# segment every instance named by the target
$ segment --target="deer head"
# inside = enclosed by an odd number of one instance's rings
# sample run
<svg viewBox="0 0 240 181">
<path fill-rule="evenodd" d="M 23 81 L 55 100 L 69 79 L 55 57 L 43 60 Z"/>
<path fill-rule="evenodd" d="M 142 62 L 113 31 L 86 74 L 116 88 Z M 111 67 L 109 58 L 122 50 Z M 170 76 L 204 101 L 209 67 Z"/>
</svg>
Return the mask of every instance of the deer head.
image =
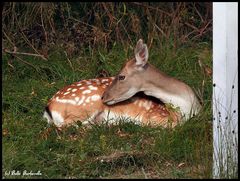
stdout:
<svg viewBox="0 0 240 181">
<path fill-rule="evenodd" d="M 115 78 L 112 83 L 106 90 L 102 97 L 104 103 L 108 104 L 106 105 L 111 105 L 122 101 L 127 99 L 131 97 L 141 90 L 144 83 L 142 79 L 142 76 L 144 76 L 144 72 L 148 67 L 148 62 L 147 64 L 149 54 L 148 53 L 148 49 L 146 44 L 143 44 L 143 40 L 141 38 L 137 43 L 137 44 L 134 51 L 135 53 L 135 58 L 132 59 L 126 62 L 126 63 L 123 67 L 119 73 Z"/>
</svg>

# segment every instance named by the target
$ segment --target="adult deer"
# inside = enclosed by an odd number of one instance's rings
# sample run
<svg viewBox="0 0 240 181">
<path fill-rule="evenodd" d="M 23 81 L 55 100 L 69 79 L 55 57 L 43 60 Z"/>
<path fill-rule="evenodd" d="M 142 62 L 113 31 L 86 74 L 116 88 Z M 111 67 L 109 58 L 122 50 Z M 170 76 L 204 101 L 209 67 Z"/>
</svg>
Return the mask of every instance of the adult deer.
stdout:
<svg viewBox="0 0 240 181">
<path fill-rule="evenodd" d="M 197 114 L 200 110 L 201 106 L 196 96 L 193 91 L 188 85 L 181 81 L 175 78 L 169 76 L 159 70 L 149 63 L 148 64 L 148 59 L 149 55 L 147 45 L 143 43 L 141 38 L 137 43 L 135 50 L 135 58 L 128 60 L 121 70 L 112 83 L 105 91 L 102 98 L 103 102 L 107 105 L 113 105 L 119 102 L 126 100 L 130 98 L 138 92 L 143 91 L 147 95 L 155 97 L 159 99 L 164 103 L 173 105 L 175 107 L 179 107 L 182 115 L 182 120 L 188 119 Z"/>
<path fill-rule="evenodd" d="M 101 98 L 103 94 L 107 87 L 111 84 L 114 77 L 109 77 L 105 78 L 99 78 L 87 80 L 76 82 L 71 85 L 65 87 L 61 90 L 56 93 L 49 101 L 44 113 L 44 117 L 48 119 L 48 123 L 54 123 L 58 127 L 60 127 L 73 124 L 77 121 L 82 121 L 83 124 L 94 123 L 98 123 L 102 120 L 106 120 L 110 122 L 118 121 L 118 118 L 122 118 L 126 120 L 130 120 L 128 118 L 135 120 L 138 124 L 148 124 L 153 126 L 155 125 L 170 126 L 174 127 L 178 124 L 179 114 L 171 110 L 167 110 L 159 100 L 139 94 L 136 95 L 126 101 L 113 105 L 106 105 L 102 102 Z"/>
</svg>

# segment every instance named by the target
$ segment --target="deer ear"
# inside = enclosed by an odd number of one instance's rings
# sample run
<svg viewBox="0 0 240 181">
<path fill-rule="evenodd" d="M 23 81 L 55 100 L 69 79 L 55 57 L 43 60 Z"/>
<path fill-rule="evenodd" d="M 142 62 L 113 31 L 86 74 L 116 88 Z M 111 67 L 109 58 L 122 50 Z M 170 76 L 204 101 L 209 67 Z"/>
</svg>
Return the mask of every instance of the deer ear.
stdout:
<svg viewBox="0 0 240 181">
<path fill-rule="evenodd" d="M 148 59 L 148 49 L 146 44 L 143 44 L 143 42 L 141 38 L 137 43 L 137 44 L 134 51 L 135 53 L 136 65 L 144 66 L 147 63 Z"/>
</svg>

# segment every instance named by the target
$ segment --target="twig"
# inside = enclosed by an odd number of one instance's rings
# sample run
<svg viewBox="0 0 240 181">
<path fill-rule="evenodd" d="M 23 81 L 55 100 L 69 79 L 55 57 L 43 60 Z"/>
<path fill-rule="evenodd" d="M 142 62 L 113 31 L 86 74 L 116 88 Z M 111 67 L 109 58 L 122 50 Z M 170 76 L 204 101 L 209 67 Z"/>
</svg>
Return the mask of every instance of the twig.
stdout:
<svg viewBox="0 0 240 181">
<path fill-rule="evenodd" d="M 15 46 L 15 45 L 7 35 L 4 30 L 3 32 L 5 36 L 12 45 L 14 48 Z"/>
<path fill-rule="evenodd" d="M 193 31 L 188 33 L 187 35 L 183 35 L 183 38 L 182 38 L 184 42 L 185 40 L 186 39 L 192 34 L 198 31 L 199 30 L 193 30 Z"/>
<path fill-rule="evenodd" d="M 195 6 L 195 4 L 193 4 L 193 6 L 196 12 L 200 18 L 202 23 L 203 21 L 204 23 L 204 21 L 201 15 Z"/>
<path fill-rule="evenodd" d="M 210 20 L 202 29 L 201 27 L 200 33 L 203 33 L 204 31 L 208 26 L 211 22 Z"/>
<path fill-rule="evenodd" d="M 145 179 L 148 179 L 147 174 L 146 175 L 145 171 L 143 167 L 141 169 L 144 175 Z"/>
<path fill-rule="evenodd" d="M 78 22 L 93 28 L 97 28 L 97 27 L 84 22 L 79 20 L 72 17 L 68 18 Z"/>
<path fill-rule="evenodd" d="M 146 11 L 149 17 L 149 21 L 151 21 L 151 22 L 154 26 L 155 27 L 160 31 L 165 38 L 167 37 L 167 36 L 159 26 L 157 26 L 156 22 L 156 18 L 154 21 L 151 14 L 148 9 Z"/>
<path fill-rule="evenodd" d="M 188 26 L 197 31 L 200 31 L 198 28 L 193 25 L 192 25 L 187 22 L 183 23 Z"/>
<path fill-rule="evenodd" d="M 193 39 L 197 38 L 201 36 L 209 31 L 209 29 L 207 29 L 208 25 L 212 22 L 210 20 L 204 27 L 199 30 L 199 34 L 193 37 Z"/>
<path fill-rule="evenodd" d="M 123 28 L 126 33 L 129 40 L 130 40 L 131 44 L 133 44 L 133 43 L 128 33 L 128 32 L 122 22 L 120 22 Z"/>
<path fill-rule="evenodd" d="M 144 5 L 146 4 L 136 2 L 132 2 L 133 4 L 145 7 L 146 8 L 158 11 L 165 14 L 169 16 L 172 16 L 172 14 L 166 12 L 158 8 L 154 8 L 150 6 Z"/>
<path fill-rule="evenodd" d="M 74 71 L 73 65 L 72 64 L 69 58 L 68 57 L 67 53 L 66 52 L 65 50 L 64 52 L 69 63 L 73 71 Z"/>
<path fill-rule="evenodd" d="M 38 69 L 34 66 L 28 62 L 25 61 L 19 57 L 15 55 L 14 57 L 15 57 L 20 61 L 27 65 L 31 66 L 33 68 L 38 72 Z"/>
<path fill-rule="evenodd" d="M 106 12 L 111 22 L 112 22 L 113 18 L 115 20 L 117 20 L 109 11 L 107 7 L 106 8 L 106 3 L 101 3 L 101 4 Z M 121 18 L 120 17 L 120 19 L 121 19 Z"/>
<path fill-rule="evenodd" d="M 3 49 L 3 51 L 7 53 L 17 55 L 15 54 L 24 55 L 33 56 L 40 57 L 45 60 L 47 60 L 43 55 L 30 53 L 18 52 L 15 51 L 13 52 L 6 49 Z"/>
<path fill-rule="evenodd" d="M 167 35 L 163 32 L 164 31 L 160 28 L 154 23 L 154 25 L 162 34 L 162 36 L 163 34 L 166 39 L 167 37 Z"/>
<path fill-rule="evenodd" d="M 47 46 L 48 44 L 48 38 L 46 30 L 44 26 L 43 17 L 42 16 L 43 12 L 42 8 L 43 4 L 42 2 L 40 6 L 41 10 L 41 19 L 42 27 L 44 31 L 45 39 Z"/>
</svg>

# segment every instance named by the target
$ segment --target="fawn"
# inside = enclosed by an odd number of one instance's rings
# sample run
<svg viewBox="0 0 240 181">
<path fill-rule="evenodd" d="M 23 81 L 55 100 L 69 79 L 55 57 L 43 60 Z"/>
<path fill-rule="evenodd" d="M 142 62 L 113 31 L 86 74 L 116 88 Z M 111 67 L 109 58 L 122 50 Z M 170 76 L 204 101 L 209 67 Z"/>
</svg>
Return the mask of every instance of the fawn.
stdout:
<svg viewBox="0 0 240 181">
<path fill-rule="evenodd" d="M 170 126 L 174 127 L 184 119 L 182 117 L 189 118 L 198 113 L 201 106 L 191 88 L 184 83 L 161 72 L 147 62 L 148 60 L 148 50 L 146 44 L 140 39 L 137 44 L 135 50 L 135 57 L 127 62 L 117 76 L 113 77 L 98 78 L 86 80 L 82 80 L 65 87 L 57 92 L 49 101 L 44 113 L 44 117 L 48 119 L 48 123 L 53 123 L 58 127 L 74 124 L 75 122 L 80 121 L 84 124 L 97 123 L 107 119 L 110 123 L 114 123 L 118 118 L 129 118 L 134 120 L 140 124 Z M 167 108 L 163 103 L 170 103 L 180 108 L 181 114 L 176 110 Z M 143 91 L 146 95 L 139 93 L 137 93 Z"/>
</svg>

